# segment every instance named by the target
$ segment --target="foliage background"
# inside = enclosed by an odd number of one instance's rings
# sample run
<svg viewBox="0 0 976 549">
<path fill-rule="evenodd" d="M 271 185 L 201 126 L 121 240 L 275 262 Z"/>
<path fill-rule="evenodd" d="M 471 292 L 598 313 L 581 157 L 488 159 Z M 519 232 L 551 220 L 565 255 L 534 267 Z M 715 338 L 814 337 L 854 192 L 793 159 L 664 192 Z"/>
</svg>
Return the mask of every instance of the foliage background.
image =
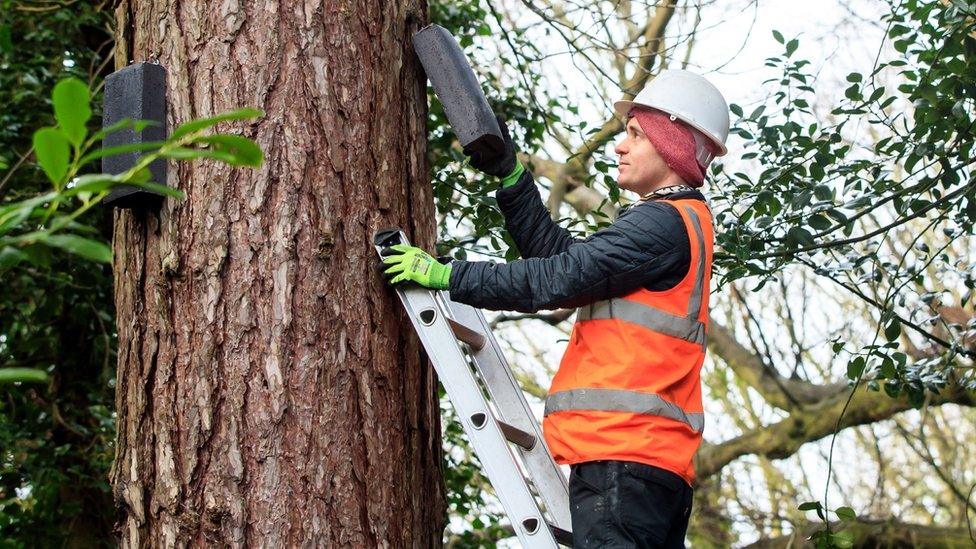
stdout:
<svg viewBox="0 0 976 549">
<path fill-rule="evenodd" d="M 111 544 L 113 506 L 106 475 L 112 459 L 115 347 L 111 266 L 37 246 L 41 266 L 27 265 L 0 274 L 3 291 L 0 295 L 0 367 L 33 367 L 49 371 L 50 384 L 0 388 L 0 530 L 5 546 L 56 545 L 98 546 Z M 26 10 L 23 3 L 4 0 L 0 6 L 0 159 L 17 170 L 0 181 L 0 202 L 6 203 L 49 190 L 48 180 L 29 156 L 33 130 L 54 124 L 50 94 L 57 80 L 74 75 L 99 90 L 112 53 L 111 12 L 100 2 L 76 2 L 70 10 L 56 7 Z M 111 239 L 111 212 L 96 207 L 82 221 L 97 228 L 105 241 Z M 94 112 L 93 126 L 100 127 L 100 112 Z M 93 104 L 101 105 L 98 94 Z"/>
</svg>

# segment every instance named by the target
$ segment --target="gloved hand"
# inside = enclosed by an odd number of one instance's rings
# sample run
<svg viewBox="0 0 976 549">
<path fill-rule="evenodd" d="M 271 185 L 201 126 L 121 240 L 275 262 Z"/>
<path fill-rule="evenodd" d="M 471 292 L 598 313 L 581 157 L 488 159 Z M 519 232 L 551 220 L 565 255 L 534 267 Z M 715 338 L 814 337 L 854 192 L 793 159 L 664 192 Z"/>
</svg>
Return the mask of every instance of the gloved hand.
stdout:
<svg viewBox="0 0 976 549">
<path fill-rule="evenodd" d="M 409 280 L 416 282 L 422 286 L 433 289 L 441 290 L 448 289 L 451 270 L 451 266 L 439 263 L 435 258 L 419 248 L 402 244 L 399 244 L 382 249 L 381 254 L 383 263 L 391 266 L 384 271 L 390 285 Z"/>
<path fill-rule="evenodd" d="M 513 143 L 505 121 L 500 115 L 496 115 L 496 119 L 500 128 L 504 142 L 503 151 L 499 154 L 492 154 L 485 152 L 465 149 L 464 153 L 470 157 L 471 166 L 486 174 L 507 179 L 520 165 L 517 160 Z"/>
</svg>

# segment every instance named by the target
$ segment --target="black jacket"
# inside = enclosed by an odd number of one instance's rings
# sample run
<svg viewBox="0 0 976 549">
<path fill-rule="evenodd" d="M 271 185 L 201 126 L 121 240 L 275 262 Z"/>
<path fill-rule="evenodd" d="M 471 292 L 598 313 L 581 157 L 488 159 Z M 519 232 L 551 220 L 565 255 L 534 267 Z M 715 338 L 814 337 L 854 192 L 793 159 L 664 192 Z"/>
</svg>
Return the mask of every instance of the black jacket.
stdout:
<svg viewBox="0 0 976 549">
<path fill-rule="evenodd" d="M 628 294 L 641 287 L 656 291 L 672 288 L 686 275 L 690 266 L 690 248 L 687 231 L 678 211 L 668 200 L 682 198 L 706 199 L 696 190 L 674 193 L 662 199 L 636 203 L 621 210 L 613 224 L 581 240 L 573 238 L 568 231 L 555 223 L 543 203 L 531 174 L 526 170 L 515 185 L 498 190 L 496 196 L 510 233 L 523 259 L 505 263 L 478 261 L 453 261 L 450 279 L 450 296 L 452 300 L 485 309 L 533 312 L 543 309 L 569 308 Z"/>
</svg>

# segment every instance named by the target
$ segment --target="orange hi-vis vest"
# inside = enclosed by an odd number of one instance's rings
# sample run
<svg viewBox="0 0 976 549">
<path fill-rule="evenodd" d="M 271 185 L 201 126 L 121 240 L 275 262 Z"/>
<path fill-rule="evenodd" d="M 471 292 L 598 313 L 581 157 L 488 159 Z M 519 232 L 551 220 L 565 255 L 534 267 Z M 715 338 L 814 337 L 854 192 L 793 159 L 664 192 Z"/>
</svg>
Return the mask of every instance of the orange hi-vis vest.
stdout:
<svg viewBox="0 0 976 549">
<path fill-rule="evenodd" d="M 680 213 L 690 238 L 691 260 L 688 274 L 673 288 L 663 291 L 638 290 L 621 297 L 593 303 L 579 309 L 565 355 L 553 380 L 546 402 L 543 424 L 546 442 L 557 463 L 572 464 L 600 460 L 617 460 L 639 462 L 672 471 L 692 484 L 694 477 L 692 459 L 700 445 L 704 424 L 700 372 L 704 360 L 708 315 L 708 299 L 714 235 L 711 212 L 704 201 L 693 199 L 670 200 Z"/>
</svg>

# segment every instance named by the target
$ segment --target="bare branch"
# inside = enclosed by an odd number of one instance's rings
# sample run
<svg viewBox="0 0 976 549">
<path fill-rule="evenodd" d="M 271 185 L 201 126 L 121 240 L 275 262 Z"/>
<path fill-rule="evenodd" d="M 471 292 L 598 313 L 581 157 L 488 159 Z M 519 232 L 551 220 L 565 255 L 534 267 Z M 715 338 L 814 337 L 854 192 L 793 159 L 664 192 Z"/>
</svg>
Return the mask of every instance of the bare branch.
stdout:
<svg viewBox="0 0 976 549">
<path fill-rule="evenodd" d="M 847 387 L 847 383 L 836 383 L 821 385 L 805 381 L 783 377 L 769 367 L 754 353 L 749 351 L 734 338 L 728 329 L 714 318 L 709 318 L 708 349 L 717 355 L 741 378 L 758 392 L 771 405 L 786 410 L 790 410 L 798 406 L 818 404 L 828 398 L 838 395 Z"/>
<path fill-rule="evenodd" d="M 837 418 L 841 417 L 840 429 L 877 422 L 890 418 L 898 413 L 912 408 L 906 397 L 892 398 L 882 392 L 859 389 L 851 400 L 845 414 L 840 416 L 848 397 L 846 392 L 832 397 L 817 405 L 793 411 L 790 416 L 775 424 L 760 428 L 719 444 L 702 446 L 697 456 L 696 467 L 699 478 L 706 478 L 739 457 L 752 454 L 765 456 L 774 459 L 786 458 L 795 453 L 803 445 L 832 434 L 837 426 Z M 948 403 L 953 403 L 965 406 L 976 406 L 976 394 L 957 385 L 944 388 L 942 393 L 932 398 L 931 405 L 936 406 Z"/>
</svg>

